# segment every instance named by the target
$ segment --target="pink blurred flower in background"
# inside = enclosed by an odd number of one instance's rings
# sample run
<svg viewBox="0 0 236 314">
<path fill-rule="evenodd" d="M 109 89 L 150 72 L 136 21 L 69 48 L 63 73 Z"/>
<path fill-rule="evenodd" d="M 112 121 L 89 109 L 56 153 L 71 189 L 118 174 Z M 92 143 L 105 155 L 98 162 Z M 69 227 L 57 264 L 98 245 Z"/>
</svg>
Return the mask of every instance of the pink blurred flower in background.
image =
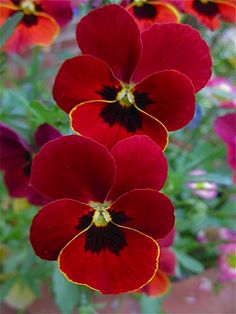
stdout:
<svg viewBox="0 0 236 314">
<path fill-rule="evenodd" d="M 220 255 L 218 260 L 219 266 L 219 279 L 222 281 L 231 280 L 236 279 L 236 242 L 233 243 L 223 244 L 219 246 L 219 251 Z"/>
</svg>

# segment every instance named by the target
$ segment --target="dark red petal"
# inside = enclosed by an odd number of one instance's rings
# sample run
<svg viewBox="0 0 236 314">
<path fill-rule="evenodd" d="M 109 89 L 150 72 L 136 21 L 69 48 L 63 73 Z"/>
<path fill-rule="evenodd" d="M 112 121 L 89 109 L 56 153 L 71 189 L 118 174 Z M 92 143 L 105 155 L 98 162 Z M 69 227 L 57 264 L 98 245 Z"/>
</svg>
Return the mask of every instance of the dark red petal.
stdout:
<svg viewBox="0 0 236 314">
<path fill-rule="evenodd" d="M 146 136 L 133 136 L 118 143 L 112 148 L 111 153 L 115 159 L 117 167 L 117 173 L 114 186 L 107 197 L 109 199 L 114 200 L 120 196 L 134 189 L 141 189 L 150 188 L 160 190 L 164 184 L 167 176 L 167 161 L 159 146 Z"/>
<path fill-rule="evenodd" d="M 30 27 L 26 25 L 22 22 L 16 27 L 11 37 L 7 41 L 3 48 L 4 50 L 12 52 L 19 52 L 25 50 L 26 47 L 30 47 L 36 45 L 46 46 L 52 44 L 59 32 L 59 27 L 55 20 L 48 15 L 44 13 L 37 13 L 36 17 L 38 22 Z M 45 33 L 45 29 L 47 30 Z"/>
<path fill-rule="evenodd" d="M 222 116 L 216 118 L 215 122 L 214 120 L 213 128 L 216 133 L 224 142 L 228 144 L 236 142 L 235 134 L 236 126 L 236 113 L 232 112 L 234 113 L 228 113 Z"/>
<path fill-rule="evenodd" d="M 144 109 L 144 111 L 161 121 L 170 132 L 181 128 L 184 126 L 193 118 L 195 110 L 195 98 L 194 89 L 192 84 L 188 77 L 176 71 L 171 70 L 169 71 L 164 71 L 156 73 L 143 80 L 143 81 L 135 86 L 135 90 L 139 92 L 145 92 L 153 102 Z"/>
<path fill-rule="evenodd" d="M 165 248 L 161 248 L 160 258 L 159 265 L 159 270 L 163 272 L 168 275 L 175 275 L 176 257 L 174 252 L 170 250 Z M 158 242 L 159 244 L 159 241 Z"/>
<path fill-rule="evenodd" d="M 49 141 L 57 138 L 61 136 L 61 134 L 57 129 L 50 125 L 46 123 L 44 123 L 38 127 L 35 133 L 35 141 L 37 146 L 40 147 L 42 146 Z"/>
<path fill-rule="evenodd" d="M 24 168 L 20 166 L 19 167 L 15 167 L 6 171 L 4 177 L 4 181 L 8 190 L 10 196 L 13 197 L 27 197 L 30 191 L 29 185 L 29 181 L 30 177 L 25 174 Z"/>
<path fill-rule="evenodd" d="M 67 198 L 75 199 L 80 201 L 86 203 L 92 200 L 94 201 L 103 202 L 106 196 L 108 191 L 113 183 L 115 172 L 115 162 L 105 147 L 87 138 L 75 135 L 63 136 L 44 145 L 40 152 L 36 156 L 32 164 L 32 169 L 31 182 L 34 188 L 44 195 L 52 199 Z"/>
<path fill-rule="evenodd" d="M 2 170 L 6 170 L 14 168 L 23 167 L 27 162 L 27 161 L 31 159 L 31 149 L 28 143 L 19 135 L 12 129 L 6 125 L 2 123 L 0 123 L 0 146 L 1 150 L 0 157 L 0 169 Z"/>
<path fill-rule="evenodd" d="M 235 169 L 236 169 L 236 143 L 231 143 L 233 144 L 228 144 L 227 147 L 227 161 L 230 168 Z"/>
<path fill-rule="evenodd" d="M 165 24 L 155 24 L 142 33 L 141 36 L 143 44 L 143 50 L 140 62 L 132 78 L 133 81 L 138 82 L 145 78 L 145 77 L 158 71 L 167 70 L 176 70 L 184 74 L 190 78 L 194 86 L 196 91 L 198 91 L 203 88 L 211 76 L 211 59 L 209 49 L 205 42 L 201 38 L 199 33 L 188 25 L 175 24 L 171 23 Z"/>
<path fill-rule="evenodd" d="M 53 91 L 54 98 L 57 103 L 64 111 L 69 112 L 73 107 L 82 102 L 94 100 L 102 99 L 101 95 L 98 93 L 102 91 L 104 86 L 120 86 L 119 80 L 115 79 L 109 67 L 103 62 L 91 56 L 79 56 L 65 61 L 59 71 L 55 80 Z"/>
<path fill-rule="evenodd" d="M 141 42 L 139 29 L 131 15 L 124 9 L 120 6 L 116 5 L 108 5 L 101 8 L 93 10 L 83 18 L 82 18 L 77 27 L 77 40 L 81 51 L 85 54 L 89 54 L 102 60 L 108 64 L 117 78 L 128 83 L 133 72 L 139 60 L 141 52 Z"/>
<path fill-rule="evenodd" d="M 130 14 L 134 17 L 136 22 L 139 27 L 139 28 L 142 32 L 144 30 L 155 23 L 162 23 L 171 22 L 175 23 L 179 21 L 180 17 L 179 18 L 179 13 L 175 7 L 168 3 L 161 3 L 156 1 L 156 2 L 152 1 L 154 2 L 145 3 L 140 7 L 137 5 L 132 5 L 132 4 L 127 8 Z"/>
<path fill-rule="evenodd" d="M 222 19 L 228 22 L 235 23 L 236 21 L 236 3 L 235 1 L 229 2 L 221 1 L 217 0 L 214 2 L 216 2 L 219 8 L 219 11 L 221 15 Z"/>
<path fill-rule="evenodd" d="M 99 254 L 93 253 L 89 250 L 85 251 L 86 237 L 86 232 L 84 232 L 70 242 L 61 252 L 59 256 L 59 267 L 62 273 L 72 282 L 85 285 L 97 290 L 105 294 L 115 294 L 132 291 L 140 288 L 148 282 L 152 278 L 156 271 L 159 253 L 159 249 L 156 242 L 151 238 L 146 235 L 134 230 L 122 227 L 118 227 L 123 231 L 127 244 L 117 255 L 109 250 L 102 250 Z"/>
<path fill-rule="evenodd" d="M 162 239 L 158 239 L 158 243 L 162 249 L 163 248 L 168 247 L 172 245 L 174 241 L 175 235 L 175 229 L 173 228 L 170 233 L 169 233 Z"/>
<path fill-rule="evenodd" d="M 27 197 L 28 202 L 34 205 L 39 206 L 45 205 L 51 201 L 51 200 L 47 198 L 42 196 L 38 193 L 30 186 L 29 187 L 29 192 L 28 192 L 26 197 Z"/>
<path fill-rule="evenodd" d="M 74 108 L 70 114 L 72 129 L 82 135 L 92 138 L 101 143 L 110 149 L 119 141 L 137 134 L 140 135 L 148 135 L 164 150 L 168 141 L 168 134 L 166 129 L 161 122 L 145 113 L 141 110 L 136 110 L 136 115 L 127 123 L 126 115 L 123 116 L 111 111 L 111 121 L 105 121 L 101 114 L 108 102 L 86 102 Z M 130 131 L 126 128 L 131 124 L 138 128 L 134 131 Z M 109 106 L 114 106 L 118 106 L 114 103 L 110 103 Z M 138 125 L 136 118 L 137 114 L 139 119 Z"/>
<path fill-rule="evenodd" d="M 140 292 L 144 292 L 145 293 L 150 297 L 156 297 L 161 296 L 167 293 L 170 287 L 170 281 L 168 277 L 162 272 L 158 270 L 158 271 L 153 279 L 144 287 L 142 289 Z"/>
<path fill-rule="evenodd" d="M 71 20 L 73 16 L 72 5 L 71 0 L 39 0 L 40 4 L 45 12 L 51 16 L 56 20 L 59 25 L 63 27 L 66 24 Z"/>
<path fill-rule="evenodd" d="M 87 214 L 89 210 L 88 206 L 82 204 L 75 200 L 63 199 L 50 203 L 41 209 L 33 219 L 30 231 L 30 240 L 36 255 L 44 259 L 51 260 L 56 260 L 62 248 L 80 232 L 81 232 L 80 225 L 80 220 L 82 216 Z"/>
<path fill-rule="evenodd" d="M 170 200 L 163 194 L 157 191 L 148 189 L 138 190 L 133 190 L 123 195 L 111 205 L 111 209 L 115 210 L 117 212 L 124 212 L 126 218 L 125 222 L 121 224 L 134 229 L 135 229 L 150 236 L 155 239 L 160 239 L 167 235 L 173 228 L 175 219 L 174 214 L 174 208 Z"/>
</svg>

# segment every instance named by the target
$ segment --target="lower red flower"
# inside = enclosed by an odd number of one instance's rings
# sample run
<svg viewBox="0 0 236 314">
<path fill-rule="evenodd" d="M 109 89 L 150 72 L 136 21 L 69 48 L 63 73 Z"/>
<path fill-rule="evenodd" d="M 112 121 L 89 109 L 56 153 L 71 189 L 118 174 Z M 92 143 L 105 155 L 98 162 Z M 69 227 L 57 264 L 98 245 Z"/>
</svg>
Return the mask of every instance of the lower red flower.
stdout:
<svg viewBox="0 0 236 314">
<path fill-rule="evenodd" d="M 64 26 L 72 17 L 72 9 L 70 0 L 1 0 L 0 7 L 0 27 L 11 16 L 18 12 L 23 12 L 24 16 L 20 22 L 16 27 L 11 37 L 7 41 L 3 48 L 5 51 L 16 52 L 22 51 L 26 47 L 30 47 L 36 45 L 50 45 L 54 40 L 58 34 L 61 26 Z"/>
<path fill-rule="evenodd" d="M 150 0 L 132 0 L 128 2 L 127 7 L 126 7 L 130 14 L 134 17 L 136 22 L 140 29 L 142 31 L 150 26 L 155 23 L 161 23 L 172 22 L 174 23 L 179 22 L 180 18 L 179 12 L 177 10 L 174 6 L 167 2 L 156 1 Z"/>
<path fill-rule="evenodd" d="M 146 136 L 135 136 L 120 142 L 114 146 L 111 152 L 101 145 L 87 138 L 74 135 L 62 137 L 46 144 L 34 159 L 32 169 L 32 185 L 41 193 L 55 200 L 40 210 L 33 220 L 31 228 L 30 239 L 36 254 L 43 259 L 52 260 L 58 259 L 59 269 L 72 282 L 85 285 L 105 293 L 119 293 L 139 289 L 154 277 L 158 267 L 159 249 L 156 239 L 163 238 L 173 227 L 174 221 L 173 206 L 168 198 L 157 190 L 161 188 L 166 178 L 166 161 L 159 147 Z"/>
<path fill-rule="evenodd" d="M 220 26 L 219 18 L 227 22 L 235 23 L 236 9 L 236 5 L 235 0 L 184 0 L 184 8 L 186 12 L 198 18 L 200 22 L 212 30 L 214 30 Z"/>
</svg>

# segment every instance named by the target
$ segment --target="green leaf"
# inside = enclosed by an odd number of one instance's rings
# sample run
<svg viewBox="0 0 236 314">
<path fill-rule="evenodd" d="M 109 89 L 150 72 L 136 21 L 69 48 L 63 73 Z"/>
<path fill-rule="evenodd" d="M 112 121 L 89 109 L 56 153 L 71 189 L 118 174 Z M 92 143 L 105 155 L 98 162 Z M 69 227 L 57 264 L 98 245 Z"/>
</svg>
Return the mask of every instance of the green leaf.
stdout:
<svg viewBox="0 0 236 314">
<path fill-rule="evenodd" d="M 163 313 L 161 310 L 161 303 L 162 305 L 163 298 L 158 298 L 148 297 L 147 295 L 143 294 L 142 295 L 140 301 L 141 309 L 141 313 L 144 314 L 158 314 Z"/>
<path fill-rule="evenodd" d="M 22 19 L 24 14 L 22 12 L 18 12 L 9 18 L 7 20 L 0 29 L 0 47 L 4 47 L 3 46 L 8 39 L 12 34 L 14 30 L 17 25 L 21 20 Z"/>
<path fill-rule="evenodd" d="M 65 278 L 59 271 L 57 267 L 57 265 L 56 264 L 53 270 L 52 280 L 53 286 L 53 291 L 55 295 L 55 300 L 62 314 L 70 314 L 75 307 L 79 305 L 80 299 L 80 289 L 78 285 L 73 284 L 67 280 Z"/>
<path fill-rule="evenodd" d="M 185 268 L 195 273 L 199 273 L 204 271 L 204 267 L 202 263 L 201 263 L 197 260 L 190 256 L 182 252 L 175 250 L 176 256 L 179 263 Z"/>
</svg>

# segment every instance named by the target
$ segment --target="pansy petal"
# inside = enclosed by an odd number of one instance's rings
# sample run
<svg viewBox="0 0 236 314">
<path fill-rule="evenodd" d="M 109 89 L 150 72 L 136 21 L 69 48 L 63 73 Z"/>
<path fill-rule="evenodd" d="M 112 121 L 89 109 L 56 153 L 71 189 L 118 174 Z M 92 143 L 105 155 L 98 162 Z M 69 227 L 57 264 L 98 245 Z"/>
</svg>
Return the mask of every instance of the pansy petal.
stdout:
<svg viewBox="0 0 236 314">
<path fill-rule="evenodd" d="M 109 67 L 103 62 L 91 56 L 78 56 L 65 61 L 59 71 L 55 80 L 53 91 L 54 98 L 60 108 L 67 112 L 69 112 L 75 106 L 82 102 L 102 99 L 101 93 L 105 85 L 106 86 L 120 86 L 119 80 L 115 79 Z"/>
<path fill-rule="evenodd" d="M 24 22 L 24 18 L 18 25 L 15 29 L 11 37 L 8 39 L 3 48 L 6 51 L 12 52 L 16 52 L 23 51 L 26 47 L 30 47 L 36 45 L 46 46 L 51 44 L 55 39 L 59 32 L 59 27 L 55 20 L 48 15 L 44 13 L 37 13 L 35 16 L 35 24 L 29 26 Z M 45 33 L 45 29 L 47 30 Z"/>
<path fill-rule="evenodd" d="M 228 144 L 227 147 L 227 161 L 230 168 L 235 169 L 236 169 L 236 143 L 231 143 L 233 144 Z"/>
<path fill-rule="evenodd" d="M 57 138 L 61 136 L 61 133 L 54 127 L 46 123 L 42 124 L 37 128 L 37 129 L 35 133 L 35 141 L 37 146 L 40 147 L 44 145 L 45 143 L 49 141 Z"/>
<path fill-rule="evenodd" d="M 27 197 L 27 196 L 30 191 L 29 185 L 29 181 L 30 177 L 26 174 L 23 167 L 16 167 L 16 166 L 10 170 L 7 170 L 4 175 L 4 181 L 8 190 L 10 196 L 13 197 Z"/>
<path fill-rule="evenodd" d="M 222 1 L 218 0 L 216 0 L 217 6 L 218 4 L 220 14 L 223 20 L 225 20 L 227 22 L 235 23 L 236 21 L 236 3 L 235 1 L 229 2 Z"/>
<path fill-rule="evenodd" d="M 114 186 L 107 197 L 107 199 L 114 200 L 120 196 L 134 189 L 143 189 L 148 188 L 160 190 L 164 184 L 167 176 L 167 161 L 159 146 L 146 136 L 133 136 L 118 143 L 112 148 L 111 153 L 115 159 L 117 167 L 117 173 Z"/>
<path fill-rule="evenodd" d="M 114 5 L 108 5 L 101 8 L 95 9 L 82 18 L 77 27 L 77 40 L 81 51 L 85 54 L 89 54 L 102 60 L 110 66 L 115 76 L 124 82 L 128 83 L 133 72 L 139 60 L 141 52 L 141 43 L 139 30 L 132 16 L 124 9 L 120 6 Z"/>
<path fill-rule="evenodd" d="M 235 129 L 236 131 L 236 113 L 229 113 L 222 116 L 216 118 L 215 122 L 214 120 L 213 128 L 216 133 L 224 142 L 228 144 L 236 142 Z"/>
<path fill-rule="evenodd" d="M 142 289 L 140 292 L 144 292 L 145 293 L 150 297 L 156 297 L 164 295 L 167 293 L 170 287 L 170 281 L 168 277 L 162 272 L 158 270 L 158 271 L 152 280 L 144 287 Z"/>
<path fill-rule="evenodd" d="M 34 250 L 36 254 L 41 258 L 48 260 L 56 260 L 59 254 L 63 247 L 78 234 L 84 229 L 86 229 L 90 223 L 89 221 L 88 225 L 81 226 L 81 218 L 88 213 L 90 207 L 83 205 L 77 201 L 68 199 L 63 199 L 50 203 L 42 208 L 36 215 L 33 219 L 30 231 L 30 240 Z"/>
<path fill-rule="evenodd" d="M 47 198 L 42 196 L 33 189 L 29 183 L 29 190 L 26 197 L 27 197 L 27 199 L 30 203 L 34 205 L 39 206 L 45 205 L 51 201 L 51 200 Z"/>
<path fill-rule="evenodd" d="M 24 167 L 28 160 L 29 162 L 31 158 L 31 149 L 27 142 L 19 135 L 12 129 L 5 124 L 1 123 L 0 124 L 0 145 L 1 149 L 0 158 L 0 169 L 2 170 L 6 170 L 18 167 Z"/>
<path fill-rule="evenodd" d="M 149 135 L 163 150 L 166 146 L 168 141 L 168 134 L 167 130 L 160 121 L 150 116 L 141 110 L 134 108 L 127 109 L 122 107 L 118 104 L 113 102 L 98 101 L 96 102 L 86 102 L 77 106 L 70 112 L 71 124 L 72 129 L 82 135 L 92 138 L 101 143 L 110 149 L 119 141 L 137 134 L 140 135 Z"/>
<path fill-rule="evenodd" d="M 191 27 L 186 25 L 170 23 L 166 24 L 155 24 L 142 33 L 141 36 L 143 44 L 143 50 L 140 62 L 132 78 L 133 81 L 138 82 L 145 78 L 145 77 L 158 71 L 167 70 L 176 70 L 184 74 L 190 78 L 194 86 L 196 91 L 198 91 L 203 88 L 211 76 L 211 59 L 209 49 L 205 42 L 201 38 L 199 33 Z"/>
<path fill-rule="evenodd" d="M 173 244 L 175 236 L 175 228 L 173 228 L 164 238 L 160 239 L 158 239 L 158 244 L 159 244 L 161 248 L 165 248 L 171 246 Z"/>
<path fill-rule="evenodd" d="M 6 22 L 6 21 L 10 16 L 18 11 L 18 9 L 11 1 L 7 1 L 7 2 L 0 3 L 0 26 Z"/>
<path fill-rule="evenodd" d="M 94 201 L 103 202 L 109 189 L 113 183 L 115 172 L 115 164 L 113 158 L 105 147 L 87 138 L 75 135 L 63 136 L 47 143 L 36 156 L 32 163 L 31 182 L 33 186 L 39 193 L 52 199 L 69 198 L 77 200 L 86 203 L 92 200 Z"/>
<path fill-rule="evenodd" d="M 161 252 L 159 264 L 159 270 L 160 270 L 166 274 L 169 275 L 175 275 L 175 271 L 176 259 L 175 253 L 169 249 L 165 248 L 161 248 Z M 158 242 L 159 244 L 159 241 Z"/>
<path fill-rule="evenodd" d="M 195 97 L 193 85 L 189 79 L 184 75 L 176 71 L 170 70 L 154 73 L 156 74 L 151 75 L 135 86 L 135 90 L 141 93 L 145 91 L 153 102 L 144 109 L 144 111 L 161 121 L 169 131 L 173 131 L 183 127 L 193 118 L 195 110 Z"/>
<path fill-rule="evenodd" d="M 133 5 L 133 3 L 127 8 L 129 12 L 135 19 L 135 20 L 141 31 L 145 30 L 148 27 L 155 23 L 162 23 L 171 22 L 175 23 L 179 21 L 179 13 L 175 7 L 168 3 L 162 3 L 158 1 L 154 1 L 147 3 L 144 2 L 142 6 L 137 5 Z"/>
<path fill-rule="evenodd" d="M 136 189 L 138 190 L 133 190 L 123 195 L 111 205 L 111 209 L 118 213 L 123 212 L 126 218 L 122 225 L 135 229 L 150 236 L 155 239 L 160 239 L 167 235 L 173 228 L 175 219 L 174 214 L 174 208 L 170 200 L 163 194 L 155 190 L 147 189 L 140 190 Z"/>
<path fill-rule="evenodd" d="M 40 4 L 42 8 L 44 11 L 55 19 L 59 25 L 63 27 L 66 24 L 71 20 L 73 16 L 72 5 L 71 0 L 40 0 Z"/>
<path fill-rule="evenodd" d="M 122 233 L 125 239 L 125 246 L 116 254 L 108 249 L 102 249 L 99 253 L 93 252 L 86 248 L 86 231 L 82 233 L 70 242 L 61 252 L 59 256 L 59 267 L 61 271 L 70 281 L 88 286 L 105 294 L 115 294 L 132 291 L 140 288 L 148 282 L 154 275 L 157 269 L 157 265 L 159 253 L 159 249 L 157 243 L 150 237 L 135 230 L 117 226 Z"/>
</svg>

